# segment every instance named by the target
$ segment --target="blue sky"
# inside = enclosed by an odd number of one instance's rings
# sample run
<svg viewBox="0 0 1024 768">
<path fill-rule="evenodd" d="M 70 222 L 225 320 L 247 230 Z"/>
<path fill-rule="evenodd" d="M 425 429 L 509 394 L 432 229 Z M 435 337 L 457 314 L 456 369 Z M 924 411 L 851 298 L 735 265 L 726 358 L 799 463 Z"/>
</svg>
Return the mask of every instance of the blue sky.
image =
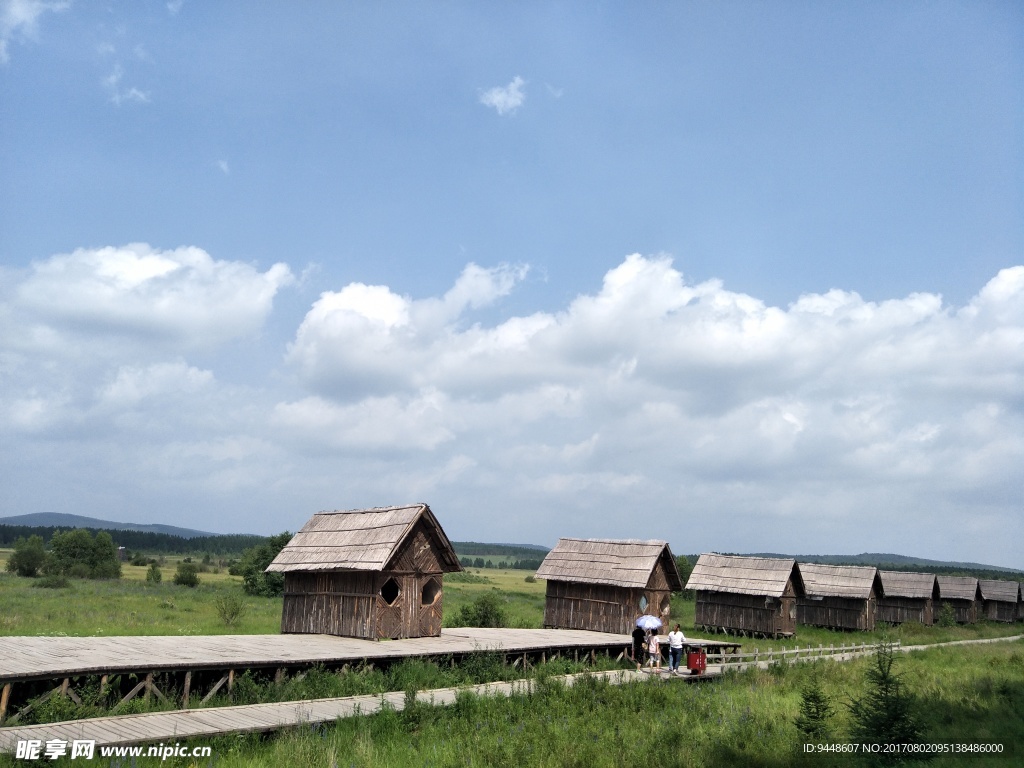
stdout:
<svg viewBox="0 0 1024 768">
<path fill-rule="evenodd" d="M 620 4 L 400 4 L 56 3 L 0 2 L 0 421 L 1 515 L 55 510 L 224 531 L 294 529 L 316 510 L 427 500 L 454 538 L 551 543 L 559 536 L 667 537 L 676 550 L 827 552 L 876 550 L 1024 566 L 1012 541 L 1024 537 L 1021 504 L 1024 278 L 1024 12 L 1018 3 L 780 3 Z M 693 518 L 736 521 L 694 534 Z"/>
</svg>

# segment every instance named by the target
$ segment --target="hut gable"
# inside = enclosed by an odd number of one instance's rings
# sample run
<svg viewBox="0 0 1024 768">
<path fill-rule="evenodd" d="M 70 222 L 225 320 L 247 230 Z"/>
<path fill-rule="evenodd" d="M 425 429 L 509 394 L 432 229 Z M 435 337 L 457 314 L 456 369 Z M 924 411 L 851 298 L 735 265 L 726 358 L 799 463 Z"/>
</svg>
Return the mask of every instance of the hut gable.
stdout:
<svg viewBox="0 0 1024 768">
<path fill-rule="evenodd" d="M 932 599 L 937 597 L 938 592 L 937 577 L 933 574 L 879 570 L 879 575 L 884 596 L 890 598 Z"/>
<path fill-rule="evenodd" d="M 426 503 L 406 506 L 316 513 L 281 551 L 266 570 L 270 572 L 349 571 L 382 571 L 402 553 L 408 552 L 410 571 L 415 571 L 416 558 L 425 558 L 423 546 L 434 551 L 428 556 L 435 559 L 438 573 L 460 571 L 461 566 L 450 542 Z M 410 546 L 402 549 L 408 538 Z"/>
<path fill-rule="evenodd" d="M 971 577 L 944 576 L 939 575 L 937 579 L 939 593 L 938 598 L 944 600 L 967 600 L 971 601 L 979 599 L 979 586 L 977 578 Z"/>
<path fill-rule="evenodd" d="M 996 621 L 1013 622 L 1019 617 L 1019 607 L 1020 585 L 1016 582 L 1010 581 L 981 579 L 979 583 L 979 592 L 981 596 L 984 614 L 987 619 Z"/>
<path fill-rule="evenodd" d="M 998 580 L 979 580 L 978 584 L 982 599 L 986 601 L 997 601 L 1017 604 L 1020 586 L 1017 582 Z"/>
<path fill-rule="evenodd" d="M 795 560 L 791 558 L 775 558 L 745 557 L 705 553 L 700 555 L 688 581 L 685 589 L 780 598 L 787 593 L 787 588 L 802 593 L 802 584 Z"/>
<path fill-rule="evenodd" d="M 561 538 L 555 548 L 550 551 L 535 574 L 537 578 L 558 581 L 606 585 L 616 587 L 643 589 L 648 586 L 680 592 L 682 584 L 672 553 L 667 542 L 658 540 L 645 541 Z M 664 568 L 657 569 L 660 561 Z"/>
<path fill-rule="evenodd" d="M 451 543 L 426 504 L 316 513 L 280 552 L 266 571 L 284 573 L 283 633 L 320 633 L 373 639 L 438 636 L 441 632 L 443 604 L 443 573 L 462 570 Z"/>
<path fill-rule="evenodd" d="M 671 611 L 671 591 L 681 590 L 682 586 L 675 561 L 667 542 L 655 540 L 647 541 L 562 538 L 544 560 L 535 576 L 547 580 L 544 626 L 628 634 L 634 628 L 636 618 L 646 613 L 658 615 L 667 625 Z"/>
<path fill-rule="evenodd" d="M 881 589 L 877 569 L 869 566 L 846 566 L 800 563 L 799 569 L 806 597 L 815 598 L 835 597 L 865 600 L 880 593 Z"/>
</svg>

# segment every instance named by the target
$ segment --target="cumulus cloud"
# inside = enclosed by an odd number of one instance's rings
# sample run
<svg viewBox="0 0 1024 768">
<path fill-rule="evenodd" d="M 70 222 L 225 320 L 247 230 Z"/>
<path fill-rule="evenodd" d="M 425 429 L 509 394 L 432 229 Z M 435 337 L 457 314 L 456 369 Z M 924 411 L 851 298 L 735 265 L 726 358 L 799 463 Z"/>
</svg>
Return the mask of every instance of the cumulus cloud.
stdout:
<svg viewBox="0 0 1024 768">
<path fill-rule="evenodd" d="M 525 81 L 517 75 L 506 87 L 497 86 L 489 89 L 480 95 L 480 103 L 486 106 L 494 108 L 499 115 L 514 114 L 525 101 L 526 95 L 524 91 Z"/>
<path fill-rule="evenodd" d="M 306 427 L 324 449 L 345 452 L 400 446 L 438 464 L 451 450 L 475 457 L 474 472 L 463 483 L 533 504 L 579 510 L 606 502 L 588 534 L 628 535 L 634 530 L 615 505 L 692 505 L 706 515 L 723 508 L 758 532 L 772 531 L 771 547 L 792 551 L 798 544 L 782 533 L 787 520 L 809 524 L 825 514 L 837 528 L 859 531 L 863 548 L 887 547 L 862 531 L 868 518 L 885 518 L 890 531 L 909 532 L 940 516 L 973 513 L 962 501 L 986 486 L 985 496 L 1012 496 L 1017 471 L 1024 460 L 1024 267 L 1002 270 L 964 308 L 949 307 L 936 295 L 918 293 L 877 303 L 843 290 L 802 296 L 787 307 L 771 307 L 754 297 L 729 291 L 718 280 L 690 283 L 668 258 L 632 255 L 606 274 L 598 291 L 579 296 L 560 311 L 512 317 L 489 327 L 467 322 L 474 307 L 508 294 L 522 274 L 505 268 L 497 273 L 471 265 L 443 297 L 418 299 L 396 295 L 386 287 L 355 284 L 322 295 L 307 314 L 287 355 L 314 396 L 278 407 L 294 431 Z M 996 505 L 988 519 L 1020 529 L 1018 509 Z M 752 535 L 747 548 L 765 549 L 769 543 Z"/>
<path fill-rule="evenodd" d="M 5 63 L 9 62 L 9 54 L 8 45 L 10 40 L 18 36 L 29 39 L 33 39 L 37 36 L 39 18 L 46 12 L 57 12 L 65 10 L 70 4 L 69 2 L 48 2 L 44 0 L 3 0 L 0 4 L 0 62 Z"/>
<path fill-rule="evenodd" d="M 214 258 L 197 248 L 161 250 L 135 245 L 65 253 L 3 277 L 0 299 L 0 457 L 6 476 L 48 478 L 46 467 L 62 466 L 59 481 L 7 484 L 3 493 L 26 487 L 52 501 L 77 490 L 101 497 L 97 478 L 127 496 L 196 509 L 188 524 L 202 528 L 204 509 L 233 509 L 234 530 L 278 530 L 300 524 L 312 510 L 422 500 L 433 503 L 453 536 L 551 543 L 560 535 L 667 537 L 677 550 L 824 552 L 885 551 L 1022 566 L 1015 542 L 1024 536 L 1019 479 L 1024 453 L 1024 266 L 1001 270 L 962 307 L 925 292 L 877 302 L 840 289 L 797 297 L 789 306 L 773 306 L 714 280 L 692 282 L 665 256 L 629 255 L 586 292 L 550 311 L 505 315 L 488 309 L 523 287 L 526 265 L 468 266 L 436 296 L 406 296 L 387 286 L 355 282 L 323 291 L 310 306 L 283 349 L 267 339 L 250 358 L 244 355 L 270 314 L 274 296 L 294 279 L 283 263 L 266 270 Z M 248 510 L 263 510 L 260 525 L 246 525 Z"/>
<path fill-rule="evenodd" d="M 120 64 L 116 64 L 110 75 L 103 79 L 103 85 L 109 95 L 110 102 L 117 106 L 127 103 L 145 104 L 150 102 L 150 94 L 134 86 L 123 86 L 124 71 Z"/>
<path fill-rule="evenodd" d="M 9 300 L 10 309 L 23 315 L 28 326 L 19 334 L 24 341 L 26 333 L 36 338 L 28 345 L 65 342 L 77 344 L 94 342 L 105 345 L 118 338 L 181 349 L 209 347 L 257 332 L 269 312 L 276 292 L 293 281 L 291 270 L 282 262 L 263 272 L 241 262 L 215 261 L 208 253 L 194 246 L 162 251 L 141 243 L 118 247 L 83 249 L 34 263 Z"/>
</svg>

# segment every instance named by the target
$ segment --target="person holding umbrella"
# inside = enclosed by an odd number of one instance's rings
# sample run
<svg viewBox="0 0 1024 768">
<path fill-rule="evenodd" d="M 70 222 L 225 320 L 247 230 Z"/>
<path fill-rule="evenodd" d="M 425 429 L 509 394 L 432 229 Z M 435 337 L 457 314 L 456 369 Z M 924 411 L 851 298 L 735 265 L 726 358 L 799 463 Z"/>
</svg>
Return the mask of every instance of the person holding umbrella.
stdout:
<svg viewBox="0 0 1024 768">
<path fill-rule="evenodd" d="M 660 663 L 661 659 L 660 650 L 660 645 L 657 635 L 656 630 L 662 626 L 662 622 L 660 618 L 652 615 L 643 615 L 637 619 L 636 626 L 650 633 L 646 637 L 646 645 L 649 656 L 648 662 L 650 666 L 655 667 L 660 670 Z"/>
</svg>

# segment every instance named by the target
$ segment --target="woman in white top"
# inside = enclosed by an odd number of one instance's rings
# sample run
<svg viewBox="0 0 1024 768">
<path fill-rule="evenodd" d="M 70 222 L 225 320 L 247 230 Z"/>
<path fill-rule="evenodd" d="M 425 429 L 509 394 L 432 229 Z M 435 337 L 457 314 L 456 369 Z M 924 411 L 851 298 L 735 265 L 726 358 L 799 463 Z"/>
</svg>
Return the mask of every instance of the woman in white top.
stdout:
<svg viewBox="0 0 1024 768">
<path fill-rule="evenodd" d="M 668 634 L 669 646 L 669 673 L 679 674 L 679 667 L 682 655 L 683 645 L 686 639 L 680 628 L 680 624 L 677 623 L 674 630 Z"/>
</svg>

